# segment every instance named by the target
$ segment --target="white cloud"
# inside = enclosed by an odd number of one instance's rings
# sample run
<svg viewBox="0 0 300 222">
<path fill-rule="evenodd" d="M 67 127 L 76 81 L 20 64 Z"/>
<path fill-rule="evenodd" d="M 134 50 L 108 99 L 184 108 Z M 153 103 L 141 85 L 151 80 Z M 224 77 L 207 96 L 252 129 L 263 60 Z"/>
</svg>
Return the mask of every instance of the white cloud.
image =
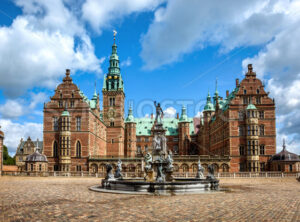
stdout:
<svg viewBox="0 0 300 222">
<path fill-rule="evenodd" d="M 203 112 L 202 111 L 198 111 L 196 115 L 193 117 L 201 118 L 199 117 L 203 116 Z"/>
<path fill-rule="evenodd" d="M 3 118 L 10 118 L 14 119 L 19 117 L 20 116 L 24 114 L 24 108 L 21 104 L 20 101 L 14 100 L 9 100 L 11 99 L 7 100 L 5 104 L 1 105 L 0 106 L 0 112 Z"/>
<path fill-rule="evenodd" d="M 176 109 L 173 107 L 169 107 L 163 111 L 165 119 L 166 118 L 175 118 L 177 110 L 176 112 Z"/>
<path fill-rule="evenodd" d="M 35 110 L 36 106 L 41 103 L 45 102 L 47 98 L 46 94 L 42 92 L 40 92 L 36 94 L 31 92 L 30 95 L 30 99 L 29 97 L 30 102 L 28 102 L 24 99 L 20 98 L 14 100 L 10 99 L 6 100 L 4 104 L 0 106 L 0 113 L 3 118 L 13 119 L 17 119 L 19 117 L 24 115 L 29 114 L 41 115 L 41 111 Z"/>
<path fill-rule="evenodd" d="M 5 136 L 4 141 L 4 145 L 8 146 L 8 151 L 11 153 L 15 153 L 18 145 L 21 138 L 26 138 L 29 136 L 34 140 L 38 138 L 42 141 L 43 135 L 43 124 L 28 122 L 26 122 L 22 124 L 14 122 L 10 120 L 0 119 L 1 130 L 4 132 Z"/>
<path fill-rule="evenodd" d="M 130 57 L 129 56 L 126 60 L 122 61 L 120 66 L 122 67 L 126 67 L 131 66 L 132 62 Z"/>
<path fill-rule="evenodd" d="M 1 80 L 0 85 L 6 96 L 18 96 L 34 86 L 49 87 L 54 87 L 59 77 L 63 75 L 66 68 L 70 68 L 73 73 L 77 70 L 101 72 L 100 66 L 101 62 L 94 53 L 94 48 L 83 26 L 67 7 L 64 4 L 62 0 L 44 1 L 26 0 L 19 0 L 15 3 L 22 8 L 23 14 L 15 18 L 10 27 L 2 26 L 0 29 L 0 76 Z"/>
<path fill-rule="evenodd" d="M 151 11 L 166 0 L 117 0 L 113 1 L 109 0 L 87 0 L 82 7 L 82 15 L 83 19 L 87 21 L 92 26 L 95 31 L 101 32 L 101 29 L 110 27 L 114 21 L 119 20 L 126 16 L 136 12 Z"/>
<path fill-rule="evenodd" d="M 288 5 L 288 1 L 271 1 L 265 0 L 245 1 L 233 0 L 223 1 L 213 0 L 209 1 L 199 0 L 191 0 L 187 2 L 184 0 L 172 0 L 167 3 L 166 7 L 162 7 L 156 10 L 155 17 L 146 34 L 141 38 L 142 46 L 141 56 L 145 63 L 145 68 L 150 69 L 154 69 L 163 65 L 171 63 L 178 60 L 183 55 L 204 47 L 211 45 L 221 45 L 221 51 L 225 52 L 241 46 L 246 46 L 262 44 L 271 40 L 275 34 L 284 28 L 285 20 L 285 15 L 289 12 L 285 10 L 284 6 Z"/>
<path fill-rule="evenodd" d="M 275 35 L 269 43 L 254 57 L 245 59 L 243 62 L 243 66 L 246 70 L 246 65 L 249 63 L 253 63 L 254 68 L 260 78 L 267 79 L 267 88 L 270 92 L 270 96 L 275 98 L 276 105 L 277 121 L 278 126 L 277 133 L 277 138 L 281 140 L 283 137 L 287 137 L 287 149 L 300 154 L 300 89 L 300 65 L 299 61 L 300 55 L 300 45 L 299 41 L 300 37 L 300 32 L 299 28 L 300 20 L 300 1 L 292 1 L 291 3 L 285 6 L 286 13 L 285 20 L 285 28 Z M 276 140 L 278 141 L 277 148 L 283 142 Z"/>
</svg>

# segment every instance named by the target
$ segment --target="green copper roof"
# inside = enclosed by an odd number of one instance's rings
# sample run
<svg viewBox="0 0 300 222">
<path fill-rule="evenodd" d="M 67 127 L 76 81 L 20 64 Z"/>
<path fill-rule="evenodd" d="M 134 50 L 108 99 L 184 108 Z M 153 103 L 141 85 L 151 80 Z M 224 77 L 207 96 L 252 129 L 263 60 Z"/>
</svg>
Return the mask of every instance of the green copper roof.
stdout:
<svg viewBox="0 0 300 222">
<path fill-rule="evenodd" d="M 134 118 L 132 108 L 131 106 L 129 107 L 128 116 L 125 121 L 126 123 L 130 123 L 134 122 Z"/>
<path fill-rule="evenodd" d="M 188 118 L 186 112 L 186 107 L 184 106 L 182 106 L 182 111 L 181 116 L 179 120 L 181 122 L 188 122 Z"/>
<path fill-rule="evenodd" d="M 249 104 L 246 109 L 249 110 L 256 110 L 257 109 L 255 105 L 253 104 Z"/>
<path fill-rule="evenodd" d="M 151 134 L 151 130 L 154 123 L 154 119 L 148 118 L 135 118 L 136 126 L 136 135 L 139 136 L 150 136 Z M 179 120 L 176 118 L 162 118 L 163 127 L 166 129 L 166 135 L 169 136 L 174 136 L 178 135 L 178 124 Z M 187 122 L 189 122 L 190 132 L 191 135 L 195 134 L 194 129 L 194 127 L 193 118 L 188 118 Z"/>
<path fill-rule="evenodd" d="M 119 62 L 119 58 L 117 54 L 117 46 L 114 41 L 114 43 L 112 47 L 112 53 L 110 57 L 109 64 L 108 73 L 104 78 L 103 86 L 102 90 L 105 91 L 120 91 L 118 90 L 124 91 L 124 87 L 122 77 L 120 71 Z"/>
<path fill-rule="evenodd" d="M 84 101 L 89 105 L 91 109 L 93 109 L 97 108 L 97 99 L 98 98 L 94 99 L 95 93 L 94 95 L 92 99 L 93 100 L 89 100 L 84 94 L 81 90 L 79 93 L 83 98 L 83 102 Z M 97 95 L 96 96 L 97 98 Z"/>
<path fill-rule="evenodd" d="M 206 104 L 204 108 L 204 111 L 214 111 L 214 109 L 215 111 L 214 106 L 211 101 L 210 93 L 208 92 L 207 100 Z"/>
<path fill-rule="evenodd" d="M 61 115 L 62 116 L 69 116 L 70 115 L 68 111 L 66 110 L 64 110 Z"/>
</svg>

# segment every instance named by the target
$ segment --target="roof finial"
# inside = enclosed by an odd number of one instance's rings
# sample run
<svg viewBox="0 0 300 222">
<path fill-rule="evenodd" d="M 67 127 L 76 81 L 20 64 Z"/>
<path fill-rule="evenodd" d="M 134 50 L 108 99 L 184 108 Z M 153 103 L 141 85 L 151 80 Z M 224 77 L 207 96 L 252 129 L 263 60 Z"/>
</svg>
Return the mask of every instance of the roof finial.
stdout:
<svg viewBox="0 0 300 222">
<path fill-rule="evenodd" d="M 117 32 L 116 30 L 113 30 L 114 42 L 115 44 L 115 39 Z"/>
<path fill-rule="evenodd" d="M 285 138 L 283 138 L 283 150 L 285 150 L 286 149 Z"/>
<path fill-rule="evenodd" d="M 218 78 L 216 76 L 216 83 L 215 94 L 218 95 L 217 84 L 218 86 Z"/>
</svg>

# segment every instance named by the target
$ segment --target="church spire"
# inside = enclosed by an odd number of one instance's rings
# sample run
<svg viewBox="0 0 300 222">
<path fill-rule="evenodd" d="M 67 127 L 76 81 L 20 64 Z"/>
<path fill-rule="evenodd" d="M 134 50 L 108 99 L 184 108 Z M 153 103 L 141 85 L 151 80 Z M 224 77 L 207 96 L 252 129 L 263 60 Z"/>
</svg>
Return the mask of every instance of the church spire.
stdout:
<svg viewBox="0 0 300 222">
<path fill-rule="evenodd" d="M 214 98 L 214 104 L 218 103 L 216 102 L 219 98 L 219 93 L 217 89 L 217 82 L 218 84 L 217 79 L 216 77 L 216 86 L 214 95 L 213 100 Z"/>
<path fill-rule="evenodd" d="M 108 74 L 111 75 L 120 75 L 119 60 L 119 58 L 117 52 L 117 46 L 115 42 L 115 38 L 117 33 L 114 29 L 114 42 L 112 46 L 112 52 L 110 58 L 110 65 L 108 69 Z"/>
<path fill-rule="evenodd" d="M 117 46 L 115 42 L 115 38 L 117 33 L 114 29 L 114 42 L 112 46 L 112 52 L 110 57 L 109 64 L 108 72 L 105 79 L 104 78 L 103 89 L 101 90 L 106 91 L 124 91 L 123 81 L 121 76 L 119 64 L 119 58 L 117 52 Z"/>
</svg>

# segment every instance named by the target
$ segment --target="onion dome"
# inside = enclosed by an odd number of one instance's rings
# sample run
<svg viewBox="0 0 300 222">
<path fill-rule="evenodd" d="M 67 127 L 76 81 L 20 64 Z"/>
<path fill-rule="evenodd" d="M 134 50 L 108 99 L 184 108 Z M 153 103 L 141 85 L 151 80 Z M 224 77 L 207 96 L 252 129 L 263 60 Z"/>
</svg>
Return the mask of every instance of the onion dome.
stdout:
<svg viewBox="0 0 300 222">
<path fill-rule="evenodd" d="M 27 156 L 26 158 L 26 162 L 48 162 L 47 157 L 44 155 L 40 153 L 39 152 L 36 148 L 36 151 L 32 154 Z"/>
<path fill-rule="evenodd" d="M 283 147 L 282 151 L 277 154 L 273 155 L 270 160 L 271 161 L 300 161 L 300 159 L 298 155 L 290 152 L 286 150 L 285 140 L 283 140 Z"/>
</svg>

